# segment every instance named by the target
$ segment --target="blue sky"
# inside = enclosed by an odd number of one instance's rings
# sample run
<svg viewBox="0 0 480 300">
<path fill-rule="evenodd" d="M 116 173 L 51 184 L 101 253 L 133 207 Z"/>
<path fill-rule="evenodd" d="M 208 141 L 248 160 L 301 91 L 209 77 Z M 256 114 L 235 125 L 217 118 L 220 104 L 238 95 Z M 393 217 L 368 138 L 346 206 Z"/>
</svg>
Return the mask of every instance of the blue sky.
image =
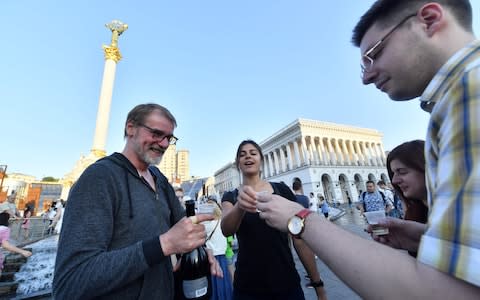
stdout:
<svg viewBox="0 0 480 300">
<path fill-rule="evenodd" d="M 271 0 L 217 1 L 134 1 L 86 0 L 82 1 L 24 0 L 20 1 L 0 1 L 0 26 L 3 30 L 0 51 L 0 101 L 2 132 L 0 148 L 0 164 L 8 164 L 8 172 L 18 172 L 41 177 L 48 176 L 61 177 L 71 170 L 80 156 L 88 154 L 92 146 L 98 102 L 104 65 L 102 44 L 110 44 L 111 32 L 103 25 L 116 18 L 129 24 L 129 28 L 120 38 L 119 45 L 123 58 L 117 67 L 106 149 L 107 153 L 123 150 L 123 126 L 128 111 L 139 103 L 156 102 L 169 108 L 176 117 L 179 125 L 174 134 L 179 137 L 178 148 L 190 150 L 191 175 L 208 176 L 233 159 L 238 144 L 248 137 L 260 142 L 298 117 L 376 129 L 384 134 L 384 147 L 388 150 L 407 140 L 424 138 L 429 115 L 419 109 L 418 101 L 394 102 L 371 86 L 363 86 L 360 81 L 359 50 L 350 44 L 351 31 L 363 12 L 372 4 L 374 0 L 300 1 Z M 476 33 L 480 33 L 480 0 L 472 0 Z"/>
</svg>

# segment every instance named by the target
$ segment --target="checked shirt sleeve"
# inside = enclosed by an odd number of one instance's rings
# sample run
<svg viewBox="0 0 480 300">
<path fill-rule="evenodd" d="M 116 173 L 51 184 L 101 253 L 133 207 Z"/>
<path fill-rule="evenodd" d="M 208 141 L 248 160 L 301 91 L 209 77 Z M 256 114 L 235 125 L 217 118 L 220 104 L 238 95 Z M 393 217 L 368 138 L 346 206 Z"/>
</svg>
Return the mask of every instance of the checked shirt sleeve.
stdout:
<svg viewBox="0 0 480 300">
<path fill-rule="evenodd" d="M 480 63 L 469 69 L 455 82 L 435 105 L 431 117 L 426 141 L 427 185 L 429 193 L 429 203 L 430 207 L 428 229 L 422 239 L 418 254 L 418 260 L 437 269 L 474 285 L 480 286 Z"/>
</svg>

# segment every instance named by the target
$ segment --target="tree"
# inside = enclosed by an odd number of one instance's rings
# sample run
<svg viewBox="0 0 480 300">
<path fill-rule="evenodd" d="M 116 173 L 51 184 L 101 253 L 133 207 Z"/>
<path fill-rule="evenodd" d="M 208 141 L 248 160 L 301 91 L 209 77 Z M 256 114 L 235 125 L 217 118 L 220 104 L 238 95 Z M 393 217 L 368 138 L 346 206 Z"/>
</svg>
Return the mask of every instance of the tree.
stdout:
<svg viewBox="0 0 480 300">
<path fill-rule="evenodd" d="M 59 179 L 57 179 L 51 176 L 49 176 L 42 178 L 42 181 L 45 182 L 58 182 Z"/>
</svg>

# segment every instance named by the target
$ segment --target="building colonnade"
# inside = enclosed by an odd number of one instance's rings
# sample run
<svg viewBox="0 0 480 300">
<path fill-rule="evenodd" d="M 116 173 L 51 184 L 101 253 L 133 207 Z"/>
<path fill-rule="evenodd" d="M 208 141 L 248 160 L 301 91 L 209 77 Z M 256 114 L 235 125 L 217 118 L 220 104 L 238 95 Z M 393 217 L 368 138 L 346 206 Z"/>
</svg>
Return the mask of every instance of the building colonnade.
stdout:
<svg viewBox="0 0 480 300">
<path fill-rule="evenodd" d="M 263 168 L 265 177 L 275 176 L 303 166 L 359 166 L 384 167 L 386 159 L 384 150 L 380 141 L 376 142 L 372 141 L 353 140 L 331 137 L 323 137 L 307 135 L 284 142 L 279 146 L 264 153 L 264 164 Z"/>
</svg>

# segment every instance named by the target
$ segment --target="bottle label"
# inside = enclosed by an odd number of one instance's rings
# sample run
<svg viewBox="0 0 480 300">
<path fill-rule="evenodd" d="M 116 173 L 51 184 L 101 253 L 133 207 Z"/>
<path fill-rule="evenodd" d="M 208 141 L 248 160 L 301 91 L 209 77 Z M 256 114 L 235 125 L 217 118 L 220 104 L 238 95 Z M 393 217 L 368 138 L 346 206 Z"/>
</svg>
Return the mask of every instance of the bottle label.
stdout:
<svg viewBox="0 0 480 300">
<path fill-rule="evenodd" d="M 208 284 L 208 282 L 207 277 L 201 277 L 201 278 L 193 280 L 184 280 L 183 283 L 183 291 L 185 298 L 190 299 L 198 298 L 207 294 Z"/>
</svg>

